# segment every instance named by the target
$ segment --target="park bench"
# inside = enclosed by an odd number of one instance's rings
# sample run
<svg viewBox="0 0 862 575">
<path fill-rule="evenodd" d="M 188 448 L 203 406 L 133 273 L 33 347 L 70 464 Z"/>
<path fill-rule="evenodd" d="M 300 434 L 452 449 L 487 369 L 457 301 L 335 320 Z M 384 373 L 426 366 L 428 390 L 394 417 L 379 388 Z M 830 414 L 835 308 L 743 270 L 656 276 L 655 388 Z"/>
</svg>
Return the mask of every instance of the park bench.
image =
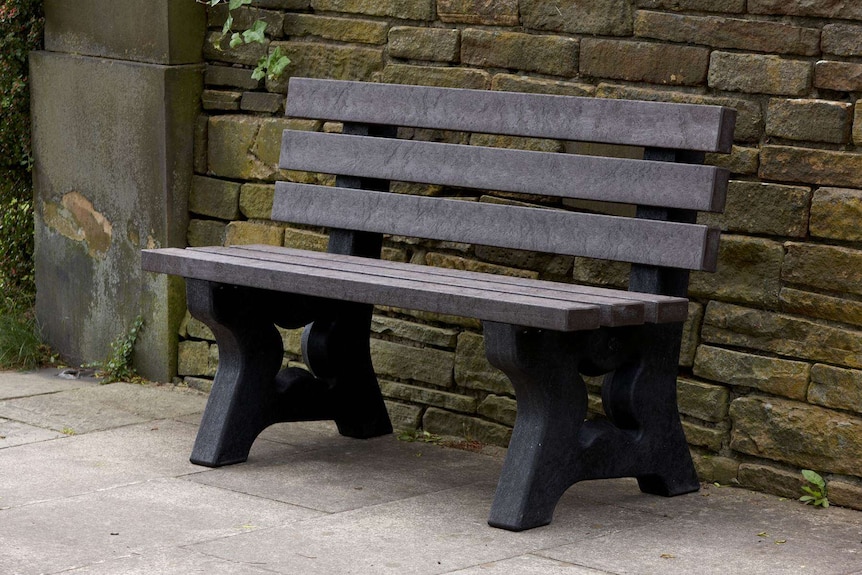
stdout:
<svg viewBox="0 0 862 575">
<path fill-rule="evenodd" d="M 288 86 L 287 115 L 344 124 L 341 133 L 284 130 L 280 168 L 336 175 L 335 186 L 278 182 L 271 219 L 330 229 L 327 253 L 268 246 L 242 246 L 144 250 L 143 269 L 186 277 L 189 312 L 213 329 L 219 348 L 219 367 L 190 460 L 199 465 L 218 466 L 245 461 L 256 435 L 274 422 L 333 419 L 342 435 L 364 439 L 393 431 L 371 362 L 369 340 L 373 304 L 481 319 L 487 359 L 511 379 L 517 400 L 517 418 L 488 521 L 493 526 L 517 531 L 549 523 L 559 498 L 575 481 L 636 476 L 641 491 L 670 496 L 700 489 L 676 407 L 676 382 L 690 270 L 715 270 L 719 231 L 695 223 L 697 211 L 722 211 L 729 177 L 726 169 L 702 165 L 706 152 L 730 152 L 736 111 L 722 107 L 292 78 Z M 631 262 L 628 291 L 439 268 L 379 259 L 384 234 Z M 399 126 L 643 147 L 643 159 L 625 159 L 397 139 Z M 392 181 L 628 204 L 635 217 L 454 199 L 389 192 Z M 301 348 L 309 370 L 282 368 L 283 343 L 276 326 L 304 329 Z M 604 375 L 602 401 L 606 419 L 586 421 L 587 395 L 582 375 Z"/>
</svg>

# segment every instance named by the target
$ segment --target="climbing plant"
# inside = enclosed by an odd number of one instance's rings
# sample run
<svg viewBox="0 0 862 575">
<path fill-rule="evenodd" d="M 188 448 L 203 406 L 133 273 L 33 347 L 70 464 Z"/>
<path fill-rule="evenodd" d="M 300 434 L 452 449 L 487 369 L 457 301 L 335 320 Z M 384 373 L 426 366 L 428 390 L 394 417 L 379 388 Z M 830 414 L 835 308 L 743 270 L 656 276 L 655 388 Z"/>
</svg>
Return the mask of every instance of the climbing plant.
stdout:
<svg viewBox="0 0 862 575">
<path fill-rule="evenodd" d="M 236 48 L 245 44 L 255 43 L 266 44 L 265 32 L 267 25 L 265 21 L 258 19 L 247 29 L 243 31 L 233 31 L 234 11 L 239 9 L 246 5 L 252 4 L 252 0 L 195 0 L 212 7 L 222 4 L 228 4 L 228 14 L 222 30 L 220 44 L 227 39 L 230 48 Z M 282 53 L 280 47 L 277 47 L 259 60 L 256 67 L 252 73 L 252 79 L 259 80 L 265 78 L 278 79 L 290 62 L 289 58 Z"/>
</svg>

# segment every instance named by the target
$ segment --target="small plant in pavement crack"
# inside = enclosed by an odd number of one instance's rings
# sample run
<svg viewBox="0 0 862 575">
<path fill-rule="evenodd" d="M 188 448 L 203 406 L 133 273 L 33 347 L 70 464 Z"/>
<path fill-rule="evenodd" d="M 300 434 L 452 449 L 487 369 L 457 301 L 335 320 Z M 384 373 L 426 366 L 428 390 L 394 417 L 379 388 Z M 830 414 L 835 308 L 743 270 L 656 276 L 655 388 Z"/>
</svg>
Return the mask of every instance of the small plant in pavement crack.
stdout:
<svg viewBox="0 0 862 575">
<path fill-rule="evenodd" d="M 802 474 L 808 484 L 800 487 L 805 494 L 798 500 L 804 503 L 825 508 L 829 508 L 829 502 L 827 496 L 826 482 L 819 474 L 811 470 L 803 469 Z"/>
</svg>

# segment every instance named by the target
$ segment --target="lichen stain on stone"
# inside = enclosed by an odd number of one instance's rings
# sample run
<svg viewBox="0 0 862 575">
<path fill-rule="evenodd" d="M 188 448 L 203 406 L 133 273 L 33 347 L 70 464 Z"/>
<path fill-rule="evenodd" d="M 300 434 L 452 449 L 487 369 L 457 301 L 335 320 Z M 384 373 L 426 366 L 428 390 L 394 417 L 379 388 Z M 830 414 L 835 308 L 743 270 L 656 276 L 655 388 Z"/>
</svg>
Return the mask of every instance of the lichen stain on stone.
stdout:
<svg viewBox="0 0 862 575">
<path fill-rule="evenodd" d="M 113 226 L 101 212 L 96 211 L 92 203 L 81 192 L 73 191 L 64 195 L 60 203 L 50 202 L 45 202 L 43 206 L 43 217 L 46 225 L 65 237 L 74 241 L 85 243 L 91 257 L 104 259 L 112 241 Z"/>
</svg>

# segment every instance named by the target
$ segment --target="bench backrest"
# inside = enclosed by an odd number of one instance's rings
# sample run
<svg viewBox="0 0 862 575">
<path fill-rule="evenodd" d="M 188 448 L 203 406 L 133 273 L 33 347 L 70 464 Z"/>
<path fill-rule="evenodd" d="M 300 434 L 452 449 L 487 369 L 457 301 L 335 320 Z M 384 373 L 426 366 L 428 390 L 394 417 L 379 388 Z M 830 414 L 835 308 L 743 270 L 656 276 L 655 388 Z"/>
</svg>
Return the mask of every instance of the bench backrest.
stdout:
<svg viewBox="0 0 862 575">
<path fill-rule="evenodd" d="M 287 116 L 344 122 L 343 134 L 284 130 L 280 168 L 336 174 L 336 187 L 278 182 L 272 216 L 274 220 L 379 234 L 391 234 L 629 262 L 641 269 L 715 270 L 718 248 L 718 231 L 694 223 L 697 211 L 722 211 L 730 173 L 721 168 L 701 165 L 705 152 L 730 152 L 736 111 L 721 107 L 294 78 L 288 89 Z M 394 139 L 398 126 L 639 146 L 645 148 L 644 159 L 638 160 Z M 636 218 L 389 193 L 388 181 L 416 182 L 446 186 L 638 205 Z M 681 291 L 657 285 L 633 286 L 640 291 Z"/>
</svg>

